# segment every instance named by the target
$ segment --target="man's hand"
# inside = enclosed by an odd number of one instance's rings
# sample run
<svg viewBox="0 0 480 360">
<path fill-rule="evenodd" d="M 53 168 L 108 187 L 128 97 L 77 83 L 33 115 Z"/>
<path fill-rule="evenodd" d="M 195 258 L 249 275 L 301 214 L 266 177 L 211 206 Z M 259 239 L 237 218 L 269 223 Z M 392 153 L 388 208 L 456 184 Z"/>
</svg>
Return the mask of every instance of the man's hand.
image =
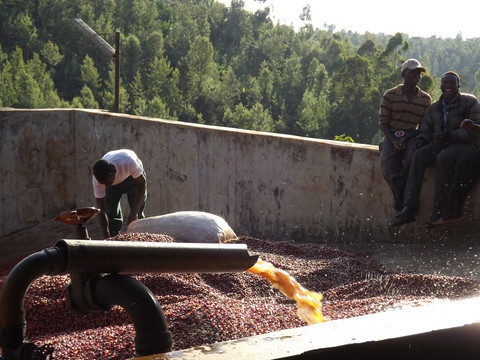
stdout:
<svg viewBox="0 0 480 360">
<path fill-rule="evenodd" d="M 404 142 L 403 139 L 398 139 L 400 140 L 395 140 L 393 143 L 394 147 L 396 151 L 401 151 L 405 149 L 406 147 Z"/>
<path fill-rule="evenodd" d="M 135 213 L 131 211 L 128 217 L 127 221 L 127 225 L 128 225 L 132 222 L 138 219 L 138 213 Z"/>
<path fill-rule="evenodd" d="M 470 130 L 474 129 L 476 125 L 471 119 L 465 119 L 461 122 L 460 127 L 460 128 Z"/>
<path fill-rule="evenodd" d="M 416 149 L 417 149 L 425 145 L 425 140 L 421 138 L 417 139 L 413 142 L 413 148 Z"/>
<path fill-rule="evenodd" d="M 433 135 L 434 140 L 440 143 L 444 143 L 446 140 L 446 133 L 443 131 L 436 131 L 438 132 L 434 132 Z"/>
</svg>

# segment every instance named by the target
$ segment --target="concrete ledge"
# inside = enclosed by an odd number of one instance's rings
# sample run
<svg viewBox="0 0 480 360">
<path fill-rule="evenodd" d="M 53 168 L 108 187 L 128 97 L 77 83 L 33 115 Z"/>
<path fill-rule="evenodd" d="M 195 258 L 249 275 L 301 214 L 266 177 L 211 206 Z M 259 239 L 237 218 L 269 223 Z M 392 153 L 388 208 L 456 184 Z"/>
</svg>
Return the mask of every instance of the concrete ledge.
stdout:
<svg viewBox="0 0 480 360">
<path fill-rule="evenodd" d="M 262 335 L 208 345 L 185 350 L 137 358 L 138 360 L 209 359 L 261 360 L 280 359 L 352 359 L 356 358 L 381 359 L 443 359 L 452 354 L 458 359 L 477 358 L 480 354 L 480 297 L 451 302 L 444 302 L 412 308 L 396 310 L 343 320 L 337 320 L 290 330 L 285 330 Z"/>
</svg>

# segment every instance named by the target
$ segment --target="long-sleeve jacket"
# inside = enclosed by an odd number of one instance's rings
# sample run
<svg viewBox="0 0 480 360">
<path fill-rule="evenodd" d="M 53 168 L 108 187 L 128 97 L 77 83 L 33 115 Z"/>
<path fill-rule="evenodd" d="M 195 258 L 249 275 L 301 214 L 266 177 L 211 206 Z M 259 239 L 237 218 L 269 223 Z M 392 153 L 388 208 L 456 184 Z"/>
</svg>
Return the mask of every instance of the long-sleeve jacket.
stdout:
<svg viewBox="0 0 480 360">
<path fill-rule="evenodd" d="M 480 103 L 474 95 L 458 92 L 446 106 L 446 117 L 444 110 L 443 95 L 429 107 L 424 117 L 420 127 L 420 133 L 416 138 L 421 138 L 428 142 L 432 141 L 434 132 L 445 131 L 448 133 L 448 142 L 471 142 L 480 147 L 480 134 L 473 131 L 459 128 L 461 123 L 464 119 L 470 119 L 475 123 L 480 124 Z"/>
</svg>

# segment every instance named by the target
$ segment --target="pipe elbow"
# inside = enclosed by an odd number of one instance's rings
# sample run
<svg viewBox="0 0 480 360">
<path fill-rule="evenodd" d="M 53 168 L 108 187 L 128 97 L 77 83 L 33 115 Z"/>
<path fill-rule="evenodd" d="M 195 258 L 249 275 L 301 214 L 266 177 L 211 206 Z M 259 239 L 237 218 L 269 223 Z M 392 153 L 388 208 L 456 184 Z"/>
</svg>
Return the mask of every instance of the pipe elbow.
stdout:
<svg viewBox="0 0 480 360">
<path fill-rule="evenodd" d="M 126 275 L 114 274 L 108 274 L 106 275 L 97 277 L 92 285 L 92 295 L 94 299 L 101 306 L 107 306 L 118 305 L 125 309 L 129 315 L 134 325 L 136 333 L 135 340 L 136 353 L 141 356 L 157 354 L 171 351 L 173 342 L 170 330 L 168 330 L 166 320 L 162 309 L 155 296 L 148 287 L 136 280 Z"/>
<path fill-rule="evenodd" d="M 25 323 L 24 310 L 23 306 L 26 293 L 33 282 L 40 277 L 44 275 L 56 275 L 62 273 L 66 263 L 63 252 L 58 247 L 51 247 L 36 253 L 32 254 L 19 262 L 11 271 L 8 275 L 0 291 L 0 328 L 15 327 Z"/>
</svg>

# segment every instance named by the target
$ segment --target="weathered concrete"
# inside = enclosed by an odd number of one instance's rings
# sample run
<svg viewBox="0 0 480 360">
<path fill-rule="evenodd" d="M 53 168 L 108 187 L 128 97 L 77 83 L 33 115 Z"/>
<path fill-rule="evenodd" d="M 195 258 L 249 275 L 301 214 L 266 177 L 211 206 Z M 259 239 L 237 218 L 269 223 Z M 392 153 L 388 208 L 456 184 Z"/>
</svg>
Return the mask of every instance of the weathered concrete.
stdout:
<svg viewBox="0 0 480 360">
<path fill-rule="evenodd" d="M 86 206 L 95 206 L 91 182 L 91 165 L 110 149 L 132 148 L 143 161 L 147 173 L 149 197 L 146 210 L 147 216 L 159 215 L 184 210 L 205 211 L 222 216 L 238 235 L 277 239 L 286 238 L 307 241 L 369 242 L 376 241 L 416 241 L 427 237 L 432 233 L 425 230 L 423 224 L 431 213 L 434 169 L 428 169 L 421 198 L 423 207 L 417 223 L 404 226 L 401 230 L 389 228 L 388 224 L 395 212 L 390 208 L 391 194 L 381 174 L 378 148 L 374 146 L 207 126 L 96 111 L 67 109 L 55 110 L 20 110 L 3 108 L 0 112 L 0 145 L 1 177 L 0 238 L 51 219 L 63 211 Z M 470 203 L 468 209 L 476 218 L 480 209 Z M 473 198 L 478 199 L 478 192 L 474 191 Z M 437 236 L 444 236 L 445 232 L 437 232 Z"/>
<path fill-rule="evenodd" d="M 248 360 L 252 359 L 259 360 L 301 360 L 326 359 L 330 360 L 357 359 L 373 359 L 377 360 L 392 359 L 448 359 L 452 358 L 469 359 L 477 358 L 480 351 L 478 339 L 480 334 L 479 297 L 449 302 L 440 302 L 414 307 L 408 307 L 362 316 L 331 321 L 318 324 L 217 343 L 167 353 L 135 358 L 139 360 L 221 360 L 225 359 Z"/>
</svg>

